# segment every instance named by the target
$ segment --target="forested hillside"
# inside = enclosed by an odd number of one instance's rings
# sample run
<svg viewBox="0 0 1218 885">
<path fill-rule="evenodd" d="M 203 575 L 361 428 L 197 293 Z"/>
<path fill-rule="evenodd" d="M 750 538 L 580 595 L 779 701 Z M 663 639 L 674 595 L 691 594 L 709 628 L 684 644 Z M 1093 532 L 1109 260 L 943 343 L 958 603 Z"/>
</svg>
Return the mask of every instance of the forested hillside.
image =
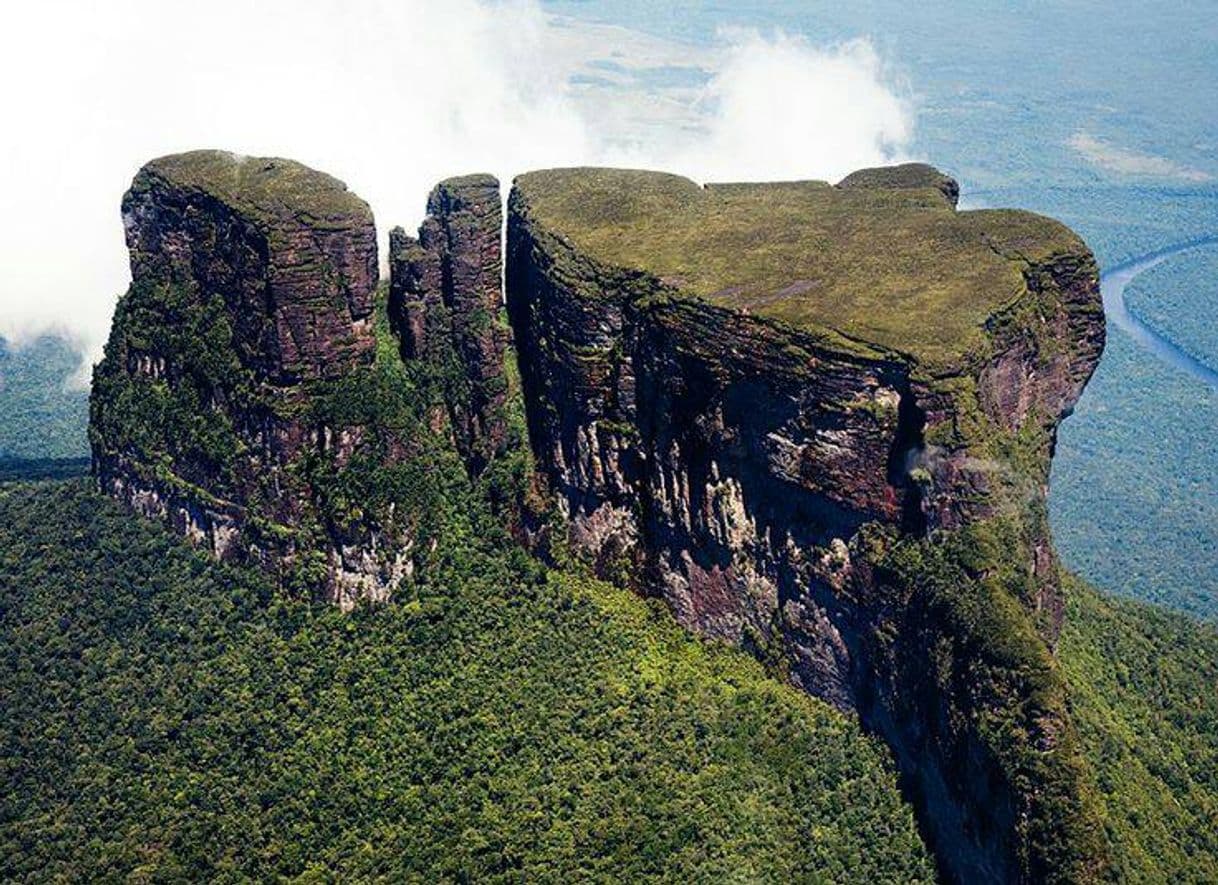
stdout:
<svg viewBox="0 0 1218 885">
<path fill-rule="evenodd" d="M 108 878 L 222 880 L 405 878 L 491 881 L 613 879 L 918 882 L 931 879 L 931 866 L 882 744 L 861 735 L 855 721 L 771 679 L 744 653 L 701 645 L 633 594 L 545 571 L 523 556 L 472 505 L 442 533 L 428 580 L 411 585 L 396 603 L 343 615 L 335 607 L 274 598 L 258 574 L 218 565 L 160 529 L 73 482 L 0 485 L 0 727 L 6 788 L 0 818 L 0 879 Z"/>
<path fill-rule="evenodd" d="M 0 413 L 5 417 L 0 423 L 0 462 L 10 459 L 55 459 L 87 457 L 88 449 L 85 430 L 88 408 L 88 389 L 72 380 L 80 365 L 81 354 L 63 338 L 53 335 L 45 335 L 18 347 L 0 337 Z"/>
<path fill-rule="evenodd" d="M 423 875 L 557 879 L 627 870 L 634 878 L 837 878 L 861 872 L 877 882 L 929 881 L 931 869 L 882 747 L 861 735 L 853 720 L 771 680 L 745 655 L 693 641 L 644 601 L 600 583 L 545 573 L 523 558 L 493 551 L 472 526 L 439 551 L 440 578 L 411 587 L 410 601 L 344 615 L 330 607 L 275 599 L 256 573 L 216 565 L 161 530 L 73 482 L 0 485 L 0 711 L 6 792 L 0 818 L 0 877 L 31 880 L 81 871 L 162 878 Z M 1076 720 L 1100 787 L 1119 881 L 1205 882 L 1218 862 L 1218 695 L 1218 635 L 1181 616 L 1110 599 L 1076 582 L 1059 652 L 1073 690 Z"/>
<path fill-rule="evenodd" d="M 1149 605 L 1104 596 L 1077 580 L 1071 580 L 1067 620 L 1058 652 L 1073 690 L 1075 718 L 1106 806 L 1106 828 L 1113 845 L 1114 873 L 1120 882 L 1212 882 L 1218 866 L 1218 670 L 1218 632 L 1187 617 Z"/>
</svg>

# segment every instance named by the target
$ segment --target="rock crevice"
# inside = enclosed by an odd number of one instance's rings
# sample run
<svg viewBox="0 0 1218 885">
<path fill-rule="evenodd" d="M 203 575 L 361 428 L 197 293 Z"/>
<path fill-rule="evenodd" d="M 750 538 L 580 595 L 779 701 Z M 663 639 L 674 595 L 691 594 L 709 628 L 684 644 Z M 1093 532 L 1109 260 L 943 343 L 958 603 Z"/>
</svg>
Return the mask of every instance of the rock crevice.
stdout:
<svg viewBox="0 0 1218 885">
<path fill-rule="evenodd" d="M 456 442 L 472 473 L 478 474 L 495 455 L 501 454 L 508 439 L 504 407 L 507 391 L 503 357 L 511 334 L 502 322 L 501 200 L 498 181 L 490 175 L 474 175 L 442 181 L 431 193 L 427 207 L 428 215 L 414 239 L 399 227 L 390 232 L 390 321 L 401 340 L 403 358 L 426 362 L 441 376 L 445 389 L 445 405 Z"/>
</svg>

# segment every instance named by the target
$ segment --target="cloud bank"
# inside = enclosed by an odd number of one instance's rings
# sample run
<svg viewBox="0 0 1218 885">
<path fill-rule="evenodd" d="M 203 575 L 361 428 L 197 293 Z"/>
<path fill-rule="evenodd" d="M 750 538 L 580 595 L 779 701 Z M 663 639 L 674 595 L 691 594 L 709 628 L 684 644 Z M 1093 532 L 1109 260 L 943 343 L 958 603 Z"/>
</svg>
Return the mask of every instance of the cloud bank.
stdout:
<svg viewBox="0 0 1218 885">
<path fill-rule="evenodd" d="M 673 161 L 680 171 L 702 180 L 822 178 L 835 181 L 860 167 L 884 163 L 899 155 L 912 136 L 912 118 L 906 103 L 888 86 L 880 59 L 868 41 L 857 40 L 826 50 L 814 49 L 802 40 L 783 36 L 767 39 L 755 33 L 736 34 L 722 65 L 706 87 L 704 99 L 709 115 L 707 136 L 678 151 Z"/>
<path fill-rule="evenodd" d="M 626 164 L 668 169 L 699 179 L 836 178 L 857 167 L 898 158 L 912 138 L 912 107 L 866 40 L 821 48 L 791 35 L 728 32 L 712 46 L 694 47 L 623 29 L 548 16 L 534 0 L 418 2 L 314 2 L 212 0 L 204 5 L 130 0 L 99 4 L 60 1 L 9 10 L 0 40 L 1 108 L 8 132 L 0 151 L 0 182 L 7 210 L 0 219 L 0 336 L 19 342 L 45 331 L 60 332 L 80 346 L 87 365 L 100 357 L 115 299 L 129 279 L 118 206 L 137 167 L 151 157 L 198 147 L 218 147 L 246 154 L 290 156 L 336 175 L 372 204 L 380 229 L 418 223 L 429 186 L 449 175 L 486 169 L 506 180 L 524 169 L 575 164 Z"/>
</svg>

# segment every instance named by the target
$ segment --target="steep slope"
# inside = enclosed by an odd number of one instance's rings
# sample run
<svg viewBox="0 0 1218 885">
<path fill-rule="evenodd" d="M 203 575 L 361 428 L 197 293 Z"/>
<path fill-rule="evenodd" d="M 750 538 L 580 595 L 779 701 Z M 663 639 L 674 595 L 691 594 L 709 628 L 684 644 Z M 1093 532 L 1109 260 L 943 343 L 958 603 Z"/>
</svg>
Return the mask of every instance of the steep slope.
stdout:
<svg viewBox="0 0 1218 885">
<path fill-rule="evenodd" d="M 133 284 L 118 305 L 104 361 L 95 369 L 90 428 L 95 472 L 103 489 L 143 514 L 158 517 L 221 559 L 260 564 L 296 593 L 322 595 L 348 608 L 359 598 L 386 599 L 407 573 L 422 514 L 391 501 L 385 486 L 406 481 L 420 469 L 432 440 L 401 398 L 398 355 L 390 344 L 378 358 L 373 311 L 377 271 L 375 226 L 368 206 L 335 179 L 288 160 L 243 157 L 216 151 L 200 151 L 153 160 L 140 171 L 122 202 Z"/>
<path fill-rule="evenodd" d="M 1084 243 L 1057 222 L 1023 212 L 957 212 L 955 181 L 922 164 L 860 171 L 838 184 L 698 185 L 659 173 L 580 169 L 530 173 L 518 179 L 509 203 L 506 280 L 511 332 L 501 310 L 498 182 L 486 175 L 449 179 L 433 190 L 418 238 L 392 232 L 388 291 L 374 293 L 375 236 L 368 208 L 333 179 L 291 162 L 200 152 L 150 162 L 123 202 L 134 283 L 120 304 L 105 361 L 97 370 L 90 418 L 95 470 L 102 489 L 134 510 L 157 517 L 215 556 L 270 576 L 257 600 L 319 595 L 350 611 L 362 600 L 402 602 L 374 626 L 404 618 L 410 644 L 426 647 L 438 614 L 427 593 L 459 602 L 445 654 L 478 661 L 466 682 L 437 687 L 427 704 L 458 704 L 445 715 L 497 748 L 507 720 L 562 683 L 576 706 L 632 689 L 585 655 L 588 625 L 644 608 L 605 589 L 530 563 L 508 534 L 554 565 L 582 567 L 665 601 L 683 627 L 743 647 L 803 691 L 853 714 L 887 745 L 940 871 L 949 881 L 1076 882 L 1150 874 L 1160 845 L 1177 876 L 1194 876 L 1211 840 L 1189 836 L 1212 807 L 1210 779 L 1125 741 L 1183 713 L 1139 683 L 1122 721 L 1103 662 L 1157 643 L 1061 575 L 1046 524 L 1045 491 L 1057 427 L 1090 376 L 1105 341 L 1094 262 Z M 562 842 L 560 869 L 645 875 L 857 875 L 915 879 L 925 874 L 919 844 L 897 834 L 892 855 L 843 860 L 861 844 L 842 836 L 843 808 L 732 803 L 659 766 L 643 803 L 660 814 Z M 851 774 L 813 759 L 835 740 L 819 732 L 768 771 L 675 752 L 673 764 L 725 778 L 809 777 L 764 792 L 820 802 L 835 777 L 854 789 L 871 762 Z M 752 741 L 769 727 L 700 720 L 700 688 L 635 731 L 616 714 L 596 719 L 627 756 L 657 733 L 699 743 L 718 726 Z M 489 874 L 548 868 L 550 844 L 530 844 L 514 811 L 487 858 L 452 844 L 417 869 Z M 502 793 L 534 796 L 495 758 L 486 761 L 490 801 L 445 762 L 459 790 L 498 818 Z M 510 731 L 539 759 L 567 758 L 553 740 L 580 730 L 579 717 L 549 734 Z M 633 665 L 649 687 L 659 662 L 686 652 L 646 639 L 647 658 Z M 660 820 L 643 854 L 604 845 Z M 386 863 L 376 852 L 353 865 L 330 855 L 324 869 L 369 874 Z M 278 855 L 250 860 L 249 876 L 301 870 Z M 563 614 L 592 594 L 600 605 L 568 631 Z M 1189 683 L 1176 664 L 1154 670 L 1177 694 Z M 1210 759 L 1188 724 L 1165 733 Z M 744 813 L 740 839 L 709 835 Z M 37 571 L 53 544 L 14 561 Z M 883 785 L 863 806 L 897 808 Z M 686 791 L 698 797 L 681 812 L 664 803 Z M 582 762 L 565 771 L 574 784 L 592 777 Z M 580 744 L 611 772 L 616 757 Z M 1094 631 L 1101 622 L 1114 630 L 1107 649 Z M 734 744 L 725 758 L 768 750 Z M 858 832 L 876 836 L 869 810 Z M 526 416 L 533 460 L 522 449 Z M 1063 624 L 1068 604 L 1083 621 Z M 747 862 L 746 843 L 767 858 Z"/>
<path fill-rule="evenodd" d="M 954 881 L 1089 881 L 1102 875 L 1106 855 L 1097 808 L 1069 713 L 1065 683 L 1050 650 L 1062 625 L 1063 597 L 1045 517 L 1044 497 L 1055 430 L 1095 367 L 1105 337 L 1095 264 L 1084 244 L 1058 222 L 1016 211 L 955 212 L 953 182 L 926 166 L 858 172 L 836 187 L 818 182 L 705 186 L 659 173 L 579 168 L 519 176 L 509 201 L 507 295 L 525 392 L 531 445 L 557 505 L 568 520 L 570 544 L 600 572 L 666 598 L 682 625 L 750 648 L 809 692 L 852 710 L 889 742 L 943 872 Z"/>
<path fill-rule="evenodd" d="M 414 239 L 397 227 L 390 232 L 390 278 L 389 319 L 400 339 L 403 359 L 420 361 L 446 380 L 444 403 L 456 442 L 472 473 L 478 474 L 495 456 L 504 454 L 510 443 L 506 406 L 505 353 L 510 335 L 503 321 L 501 240 L 502 214 L 499 181 L 487 174 L 446 180 L 434 188 L 427 202 L 428 216 Z"/>
<path fill-rule="evenodd" d="M 151 522 L 135 519 L 82 484 L 0 485 L 0 766 L 0 878 L 5 881 L 90 880 L 185 881 L 818 881 L 931 882 L 933 871 L 883 745 L 862 735 L 855 721 L 770 679 L 744 654 L 699 644 L 639 598 L 598 583 L 546 575 L 503 536 L 454 456 L 432 468 L 452 479 L 452 489 L 434 508 L 441 526 L 431 558 L 396 603 L 349 612 L 279 596 L 260 571 L 212 562 Z"/>
</svg>

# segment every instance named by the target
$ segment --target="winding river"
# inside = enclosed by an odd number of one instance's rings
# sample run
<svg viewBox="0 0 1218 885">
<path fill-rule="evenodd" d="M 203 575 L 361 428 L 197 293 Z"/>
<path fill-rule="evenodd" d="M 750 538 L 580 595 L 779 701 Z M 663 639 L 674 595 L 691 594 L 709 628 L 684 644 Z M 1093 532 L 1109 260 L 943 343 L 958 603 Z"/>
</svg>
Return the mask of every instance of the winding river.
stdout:
<svg viewBox="0 0 1218 885">
<path fill-rule="evenodd" d="M 1209 236 L 1179 243 L 1119 264 L 1101 273 L 1100 287 L 1107 319 L 1133 338 L 1137 343 L 1168 364 L 1213 387 L 1218 388 L 1218 371 L 1185 351 L 1169 339 L 1157 332 L 1128 310 L 1124 300 L 1124 292 L 1130 282 L 1139 275 L 1175 255 L 1202 247 L 1218 245 L 1218 236 Z"/>
</svg>

